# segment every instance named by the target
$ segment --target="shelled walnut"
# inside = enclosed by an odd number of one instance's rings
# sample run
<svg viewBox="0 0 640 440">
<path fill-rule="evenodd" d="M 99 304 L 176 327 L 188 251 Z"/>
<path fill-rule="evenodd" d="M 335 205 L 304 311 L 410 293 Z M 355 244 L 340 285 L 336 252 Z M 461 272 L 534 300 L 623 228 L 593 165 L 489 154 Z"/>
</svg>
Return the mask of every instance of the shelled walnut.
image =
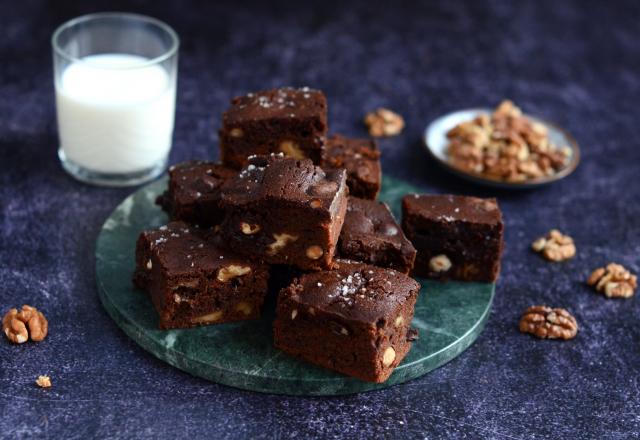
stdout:
<svg viewBox="0 0 640 440">
<path fill-rule="evenodd" d="M 441 254 L 431 258 L 429 262 L 429 267 L 431 271 L 436 272 L 446 272 L 451 268 L 452 264 L 449 258 L 445 254 Z"/>
<path fill-rule="evenodd" d="M 566 310 L 562 308 L 553 308 L 542 305 L 529 307 L 522 316 L 519 325 L 520 332 L 529 333 L 539 338 L 558 339 L 562 339 L 567 340 L 575 337 L 578 330 L 578 325 L 576 319 Z"/>
<path fill-rule="evenodd" d="M 620 264 L 611 263 L 604 267 L 598 268 L 592 272 L 587 281 L 588 284 L 594 287 L 597 291 L 602 293 L 609 298 L 615 297 L 626 298 L 633 296 L 637 287 L 637 276 L 631 273 Z"/>
<path fill-rule="evenodd" d="M 391 136 L 398 135 L 403 129 L 405 125 L 404 119 L 398 114 L 386 108 L 379 108 L 374 111 L 367 113 L 364 119 L 364 123 L 368 128 L 370 135 L 374 137 Z"/>
<path fill-rule="evenodd" d="M 278 234 L 273 234 L 274 240 L 271 244 L 268 245 L 267 253 L 270 255 L 274 255 L 278 253 L 281 249 L 285 248 L 288 244 L 297 240 L 298 238 L 297 236 L 286 233 L 282 233 Z"/>
<path fill-rule="evenodd" d="M 316 260 L 320 258 L 324 253 L 323 249 L 319 246 L 315 245 L 311 245 L 313 246 L 308 247 L 306 251 L 306 256 L 312 260 Z"/>
<path fill-rule="evenodd" d="M 232 279 L 243 276 L 251 272 L 251 267 L 247 266 L 244 266 L 233 264 L 225 267 L 221 267 L 218 272 L 216 279 L 221 282 L 226 282 Z"/>
<path fill-rule="evenodd" d="M 256 224 L 251 224 L 246 222 L 242 222 L 241 225 L 241 230 L 243 234 L 248 235 L 253 235 L 259 232 L 261 229 L 260 225 Z"/>
<path fill-rule="evenodd" d="M 279 146 L 279 150 L 284 153 L 285 156 L 290 157 L 301 160 L 306 158 L 306 156 L 302 150 L 297 142 L 290 140 L 282 140 Z"/>
<path fill-rule="evenodd" d="M 45 375 L 41 375 L 36 379 L 36 383 L 39 387 L 44 388 L 48 388 L 52 386 L 51 380 L 49 376 Z"/>
<path fill-rule="evenodd" d="M 533 121 L 522 114 L 521 110 L 510 101 L 505 99 L 495 110 L 492 115 L 482 114 L 471 120 L 458 124 L 446 134 L 450 142 L 447 149 L 448 160 L 455 167 L 463 171 L 481 175 L 497 180 L 512 182 L 520 182 L 555 174 L 567 165 L 572 150 L 566 146 L 557 146 L 550 141 L 547 128 L 540 123 Z"/>
<path fill-rule="evenodd" d="M 551 229 L 546 235 L 535 240 L 531 246 L 534 251 L 542 254 L 548 261 L 558 262 L 567 260 L 575 256 L 576 252 L 576 248 L 573 240 L 570 236 L 562 234 L 558 229 Z"/>
<path fill-rule="evenodd" d="M 14 308 L 9 310 L 5 315 L 2 321 L 3 331 L 8 339 L 12 342 L 17 344 L 21 344 L 25 342 L 29 339 L 36 342 L 42 341 L 47 336 L 48 330 L 48 322 L 42 313 L 35 308 L 25 304 L 20 311 Z"/>
</svg>

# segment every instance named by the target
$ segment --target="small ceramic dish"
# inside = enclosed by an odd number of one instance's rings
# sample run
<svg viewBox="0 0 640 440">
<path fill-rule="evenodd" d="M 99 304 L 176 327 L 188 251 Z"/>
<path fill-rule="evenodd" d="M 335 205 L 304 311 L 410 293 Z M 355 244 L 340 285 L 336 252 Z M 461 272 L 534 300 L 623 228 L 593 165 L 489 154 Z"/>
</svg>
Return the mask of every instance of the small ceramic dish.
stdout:
<svg viewBox="0 0 640 440">
<path fill-rule="evenodd" d="M 427 127 L 424 133 L 423 140 L 428 151 L 434 159 L 444 167 L 459 176 L 476 183 L 502 188 L 518 189 L 539 187 L 559 180 L 571 174 L 578 166 L 580 159 L 580 149 L 574 138 L 566 131 L 555 124 L 530 115 L 525 115 L 531 120 L 542 124 L 547 127 L 550 142 L 556 145 L 569 147 L 571 151 L 567 165 L 556 173 L 551 175 L 519 182 L 510 182 L 475 173 L 466 172 L 452 166 L 448 159 L 447 148 L 449 141 L 447 137 L 447 132 L 462 122 L 468 121 L 483 113 L 492 114 L 492 109 L 477 108 L 457 111 L 446 114 L 432 121 Z"/>
</svg>

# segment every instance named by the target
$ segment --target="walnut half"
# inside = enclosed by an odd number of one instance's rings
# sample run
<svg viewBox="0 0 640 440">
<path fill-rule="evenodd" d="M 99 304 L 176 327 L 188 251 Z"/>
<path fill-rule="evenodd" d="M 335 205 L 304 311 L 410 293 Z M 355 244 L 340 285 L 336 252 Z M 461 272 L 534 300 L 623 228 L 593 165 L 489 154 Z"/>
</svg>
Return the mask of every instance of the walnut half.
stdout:
<svg viewBox="0 0 640 440">
<path fill-rule="evenodd" d="M 575 337 L 578 330 L 578 324 L 574 317 L 566 310 L 562 308 L 553 308 L 542 305 L 537 306 L 532 306 L 527 309 L 520 320 L 519 327 L 520 331 L 524 333 L 529 333 L 539 338 L 558 339 L 562 339 L 567 340 Z"/>
<path fill-rule="evenodd" d="M 536 252 L 542 253 L 545 259 L 555 262 L 565 261 L 575 256 L 576 252 L 576 248 L 573 240 L 570 236 L 562 234 L 558 229 L 553 229 L 544 236 L 539 238 L 532 243 L 532 249 Z"/>
<path fill-rule="evenodd" d="M 398 114 L 386 108 L 379 108 L 374 111 L 367 113 L 364 119 L 364 123 L 368 128 L 370 135 L 376 137 L 398 135 L 403 129 L 405 125 L 404 119 Z"/>
<path fill-rule="evenodd" d="M 594 270 L 587 281 L 588 284 L 594 287 L 597 291 L 602 293 L 609 298 L 614 297 L 628 298 L 634 295 L 637 284 L 637 276 L 632 274 L 620 264 L 610 263 L 604 268 L 602 267 Z"/>
<path fill-rule="evenodd" d="M 3 331 L 8 339 L 12 342 L 18 344 L 24 343 L 29 339 L 36 342 L 42 341 L 47 336 L 48 330 L 48 322 L 42 313 L 35 308 L 27 305 L 23 305 L 21 312 L 14 308 L 8 311 L 5 315 L 2 321 Z"/>
</svg>

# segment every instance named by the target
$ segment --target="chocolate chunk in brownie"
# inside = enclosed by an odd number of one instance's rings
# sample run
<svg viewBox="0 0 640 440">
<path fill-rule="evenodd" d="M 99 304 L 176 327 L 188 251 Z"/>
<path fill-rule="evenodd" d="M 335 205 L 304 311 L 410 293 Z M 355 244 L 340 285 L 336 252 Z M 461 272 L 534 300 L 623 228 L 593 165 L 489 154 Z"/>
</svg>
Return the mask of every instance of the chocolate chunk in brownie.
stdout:
<svg viewBox="0 0 640 440">
<path fill-rule="evenodd" d="M 224 214 L 219 205 L 220 197 L 220 187 L 230 178 L 237 175 L 237 171 L 233 170 L 222 165 L 203 161 L 189 161 L 171 167 L 169 171 L 169 179 L 168 188 L 156 201 L 168 214 L 171 220 L 179 220 L 203 226 L 210 226 L 219 224 L 222 220 Z"/>
<path fill-rule="evenodd" d="M 323 168 L 344 168 L 347 172 L 347 183 L 350 190 L 350 195 L 361 198 L 374 200 L 377 196 L 381 186 L 381 176 L 380 153 L 374 139 L 366 139 L 348 138 L 337 134 L 328 138 L 323 164 Z"/>
<path fill-rule="evenodd" d="M 419 276 L 442 279 L 455 279 L 465 281 L 493 282 L 498 278 L 503 244 L 503 224 L 501 212 L 495 199 L 484 199 L 472 197 L 445 195 L 408 195 L 403 198 L 403 211 L 402 226 L 407 236 L 418 251 L 413 272 Z"/>
<path fill-rule="evenodd" d="M 309 160 L 299 160 L 284 157 L 281 153 L 268 156 L 251 156 L 249 163 L 237 176 L 226 184 L 221 197 L 223 207 L 227 213 L 220 230 L 228 246 L 243 255 L 269 263 L 294 265 L 301 269 L 317 269 L 330 268 L 344 218 L 347 204 L 347 192 L 345 170 L 324 171 Z"/>
<path fill-rule="evenodd" d="M 280 292 L 277 307 L 277 316 L 274 324 L 275 346 L 289 354 L 318 365 L 370 382 L 384 382 L 407 354 L 416 335 L 410 328 L 415 304 L 420 287 L 418 282 L 394 270 L 339 260 L 339 269 L 310 273 L 302 276 Z"/>
<path fill-rule="evenodd" d="M 228 166 L 239 168 L 246 164 L 248 155 L 263 154 L 282 152 L 287 156 L 297 159 L 309 158 L 316 164 L 320 164 L 323 154 L 327 131 L 327 102 L 323 92 L 305 87 L 300 89 L 284 88 L 263 91 L 234 98 L 229 109 L 223 113 L 223 125 L 219 133 L 222 161 Z"/>
<path fill-rule="evenodd" d="M 342 258 L 360 261 L 378 266 L 391 268 L 403 273 L 408 274 L 413 267 L 416 254 L 416 250 L 406 237 L 397 223 L 386 204 L 370 200 L 366 200 L 353 197 L 349 197 L 346 215 L 340 237 L 338 253 Z"/>
<path fill-rule="evenodd" d="M 269 268 L 265 265 L 248 261 L 227 250 L 222 250 L 214 236 L 197 227 L 181 222 L 171 222 L 165 226 L 141 233 L 137 242 L 134 284 L 148 292 L 159 315 L 159 325 L 161 329 L 182 328 L 258 318 L 267 290 Z"/>
</svg>

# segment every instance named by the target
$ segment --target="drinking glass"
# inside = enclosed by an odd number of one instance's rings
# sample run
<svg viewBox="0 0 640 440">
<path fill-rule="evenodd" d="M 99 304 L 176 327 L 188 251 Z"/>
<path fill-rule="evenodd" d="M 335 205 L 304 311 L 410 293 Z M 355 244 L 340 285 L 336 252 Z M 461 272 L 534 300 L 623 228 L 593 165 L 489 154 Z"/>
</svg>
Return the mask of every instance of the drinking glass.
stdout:
<svg viewBox="0 0 640 440">
<path fill-rule="evenodd" d="M 56 103 L 59 143 L 58 155 L 64 169 L 75 178 L 88 183 L 111 186 L 122 186 L 140 184 L 156 177 L 165 170 L 171 146 L 174 123 L 179 38 L 173 29 L 161 21 L 142 15 L 126 13 L 98 13 L 78 17 L 63 24 L 54 33 L 52 39 Z"/>
</svg>

